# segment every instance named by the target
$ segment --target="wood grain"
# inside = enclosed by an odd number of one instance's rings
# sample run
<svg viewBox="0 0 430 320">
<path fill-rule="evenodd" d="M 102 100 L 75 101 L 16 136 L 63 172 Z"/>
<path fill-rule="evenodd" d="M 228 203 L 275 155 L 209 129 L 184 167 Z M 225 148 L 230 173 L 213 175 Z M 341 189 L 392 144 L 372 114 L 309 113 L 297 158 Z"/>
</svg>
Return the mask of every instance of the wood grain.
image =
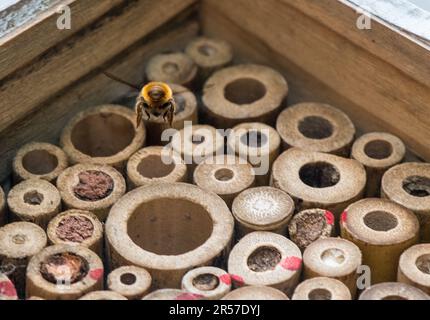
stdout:
<svg viewBox="0 0 430 320">
<path fill-rule="evenodd" d="M 204 0 L 202 7 L 202 20 L 204 32 L 214 36 L 224 37 L 231 42 L 237 51 L 258 56 L 259 62 L 278 66 L 292 86 L 291 97 L 293 102 L 314 100 L 328 102 L 342 109 L 351 116 L 356 124 L 365 130 L 384 130 L 400 136 L 414 152 L 426 159 L 430 158 L 430 90 L 424 81 L 418 81 L 392 64 L 390 60 L 385 60 L 320 22 L 311 12 L 304 13 L 291 4 L 289 0 L 277 0 L 255 1 L 237 0 L 233 2 L 224 0 Z M 404 60 L 399 55 L 398 63 Z"/>
<path fill-rule="evenodd" d="M 58 5 L 39 14 L 29 22 L 15 29 L 4 37 L 0 37 L 0 80 L 6 76 L 27 64 L 53 46 L 74 34 L 121 3 L 125 3 L 125 0 L 105 0 L 101 1 L 97 0 L 64 0 L 60 4 L 70 6 L 71 14 L 72 29 L 68 30 L 58 30 L 56 22 L 59 16 L 57 12 Z"/>
<path fill-rule="evenodd" d="M 102 74 L 95 72 L 87 76 L 59 93 L 59 97 L 48 103 L 39 111 L 14 124 L 13 130 L 9 130 L 0 136 L 0 181 L 7 177 L 10 172 L 11 160 L 19 147 L 30 141 L 43 141 L 56 143 L 63 127 L 76 113 L 94 105 L 109 103 L 130 92 L 130 88 L 111 80 Z M 198 34 L 199 25 L 191 16 L 190 20 L 175 22 L 147 37 L 128 49 L 118 57 L 113 58 L 115 62 L 103 68 L 131 82 L 140 83 L 143 78 L 145 63 L 152 55 L 161 51 L 182 49 L 190 40 Z"/>
<path fill-rule="evenodd" d="M 155 2 L 148 0 L 127 1 L 127 6 L 121 8 L 104 17 L 77 34 L 71 37 L 59 47 L 53 48 L 40 59 L 24 69 L 3 80 L 0 87 L 0 132 L 28 114 L 43 106 L 43 102 L 64 88 L 107 61 L 131 45 L 163 24 L 195 2 L 195 0 L 159 0 Z"/>
<path fill-rule="evenodd" d="M 430 49 L 430 45 L 413 37 L 394 26 L 374 17 L 371 24 L 371 29 L 367 30 L 361 30 L 356 27 L 356 21 L 359 16 L 358 12 L 359 8 L 346 0 L 342 0 L 343 5 L 331 0 L 308 1 L 296 0 L 281 0 L 290 5 L 336 32 L 345 37 L 350 41 L 372 54 L 391 64 L 414 79 L 430 87 Z"/>
</svg>

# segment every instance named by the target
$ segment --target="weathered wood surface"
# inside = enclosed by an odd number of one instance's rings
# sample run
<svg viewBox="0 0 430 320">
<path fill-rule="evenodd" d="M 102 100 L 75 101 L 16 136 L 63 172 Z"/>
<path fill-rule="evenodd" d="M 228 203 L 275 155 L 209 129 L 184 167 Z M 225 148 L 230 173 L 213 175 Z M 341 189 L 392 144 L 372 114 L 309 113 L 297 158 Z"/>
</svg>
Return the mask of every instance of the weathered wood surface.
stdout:
<svg viewBox="0 0 430 320">
<path fill-rule="evenodd" d="M 80 32 L 72 36 L 57 46 L 52 48 L 39 59 L 2 80 L 0 84 L 0 133 L 20 119 L 42 107 L 43 103 L 65 87 L 82 77 L 95 68 L 105 63 L 143 37 L 162 25 L 194 3 L 196 0 L 159 0 L 155 2 L 150 0 L 127 1 L 127 5 L 114 10 Z"/>
<path fill-rule="evenodd" d="M 412 42 L 402 51 L 395 42 L 400 40 L 391 34 L 383 34 L 382 26 L 371 35 L 365 33 L 373 30 L 354 31 L 357 15 L 347 14 L 348 7 L 341 3 L 329 0 L 310 1 L 290 0 L 270 0 L 260 1 L 234 0 L 203 0 L 201 21 L 204 33 L 224 38 L 232 43 L 236 52 L 255 61 L 273 66 L 285 74 L 291 86 L 290 95 L 290 103 L 309 100 L 328 102 L 342 109 L 351 116 L 357 125 L 366 131 L 375 130 L 384 130 L 400 136 L 414 152 L 430 161 L 430 90 L 428 74 L 429 62 L 429 50 Z M 338 7 L 337 13 L 332 13 L 330 8 L 334 10 Z M 335 22 L 340 18 L 340 24 Z"/>
<path fill-rule="evenodd" d="M 34 8 L 33 12 L 27 12 L 28 8 L 23 8 L 24 12 L 16 14 L 11 13 L 5 17 L 3 22 L 6 26 L 10 25 L 21 24 L 17 19 L 29 19 L 31 20 L 17 27 L 14 26 L 11 31 L 3 30 L 6 35 L 0 34 L 0 79 L 2 79 L 17 69 L 26 65 L 53 46 L 74 34 L 84 27 L 103 15 L 116 6 L 125 2 L 125 0 L 105 0 L 101 1 L 97 0 L 64 0 L 59 3 L 62 5 L 68 5 L 71 11 L 71 30 L 57 30 L 57 20 L 60 16 L 57 12 L 59 5 L 57 4 L 43 12 L 39 12 L 38 8 Z M 7 20 L 8 16 L 12 16 Z"/>
<path fill-rule="evenodd" d="M 420 3 L 421 0 L 344 0 L 362 8 L 373 16 L 378 18 L 397 29 L 402 30 L 413 36 L 426 41 L 430 41 L 430 3 L 428 0 L 424 0 Z"/>
<path fill-rule="evenodd" d="M 59 92 L 58 97 L 47 103 L 37 112 L 14 124 L 13 129 L 7 131 L 0 135 L 0 182 L 10 173 L 11 160 L 19 147 L 30 141 L 43 141 L 57 143 L 62 129 L 70 118 L 78 112 L 92 106 L 105 103 L 109 103 L 130 92 L 130 88 L 116 82 L 97 72 L 93 72 L 69 87 Z M 191 18 L 189 20 L 170 23 L 160 30 L 145 38 L 126 50 L 120 57 L 115 58 L 112 64 L 108 63 L 104 68 L 110 72 L 134 83 L 140 83 L 143 78 L 145 62 L 153 55 L 161 51 L 182 49 L 190 40 L 198 34 L 199 27 L 197 21 Z"/>
<path fill-rule="evenodd" d="M 347 0 L 341 0 L 342 3 L 330 0 L 307 1 L 297 0 L 281 0 L 299 10 L 322 24 L 328 28 L 342 35 L 352 43 L 360 47 L 379 58 L 388 62 L 414 79 L 428 86 L 430 86 L 430 47 L 428 44 L 421 42 L 395 27 L 373 16 L 370 30 L 362 30 L 358 29 L 356 24 L 359 17 L 363 12 Z"/>
</svg>

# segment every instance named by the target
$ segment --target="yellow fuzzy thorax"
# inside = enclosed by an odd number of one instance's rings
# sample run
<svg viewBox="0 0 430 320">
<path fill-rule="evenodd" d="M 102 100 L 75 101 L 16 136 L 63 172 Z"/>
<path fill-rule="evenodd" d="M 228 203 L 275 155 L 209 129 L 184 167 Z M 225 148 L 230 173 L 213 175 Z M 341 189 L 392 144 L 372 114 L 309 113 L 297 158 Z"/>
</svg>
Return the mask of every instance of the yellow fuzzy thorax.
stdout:
<svg viewBox="0 0 430 320">
<path fill-rule="evenodd" d="M 155 88 L 160 89 L 164 92 L 164 96 L 163 96 L 162 100 L 156 102 L 162 104 L 166 102 L 172 98 L 173 94 L 172 90 L 166 83 L 160 82 L 150 82 L 143 87 L 141 91 L 141 95 L 145 101 L 152 102 L 153 100 L 149 94 L 151 90 L 154 90 Z"/>
</svg>

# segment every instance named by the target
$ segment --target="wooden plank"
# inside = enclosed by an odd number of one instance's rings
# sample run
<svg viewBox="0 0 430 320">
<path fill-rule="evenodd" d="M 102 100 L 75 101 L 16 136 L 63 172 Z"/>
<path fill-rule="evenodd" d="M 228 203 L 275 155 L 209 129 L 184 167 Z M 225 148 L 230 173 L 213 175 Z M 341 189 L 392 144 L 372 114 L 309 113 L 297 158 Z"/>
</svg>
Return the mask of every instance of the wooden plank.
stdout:
<svg viewBox="0 0 430 320">
<path fill-rule="evenodd" d="M 0 37 L 0 80 L 6 76 L 27 64 L 47 50 L 75 33 L 116 6 L 126 1 L 124 0 L 63 0 L 60 4 L 68 5 L 71 11 L 71 16 L 72 28 L 69 30 L 58 30 L 56 22 L 59 16 L 57 12 L 58 4 L 43 12 L 37 12 L 35 17 L 29 22 L 13 30 L 5 36 Z M 15 24 L 15 21 L 8 22 Z"/>
<path fill-rule="evenodd" d="M 296 74 L 302 70 L 304 75 L 315 79 L 307 85 L 310 91 L 314 90 L 312 83 L 317 83 L 315 94 L 310 95 L 324 100 L 327 96 L 317 84 L 322 84 L 338 96 L 344 97 L 336 105 L 351 115 L 358 125 L 367 128 L 372 127 L 391 132 L 403 138 L 413 151 L 426 159 L 430 158 L 430 91 L 428 87 L 406 75 L 405 73 L 317 21 L 293 7 L 286 1 L 273 0 L 253 1 L 237 0 L 233 3 L 225 0 L 204 0 L 202 10 L 203 29 L 206 33 L 210 24 L 212 34 L 217 33 L 215 25 L 211 20 L 215 11 L 227 18 L 229 22 L 251 35 L 250 41 L 261 42 L 263 47 L 279 60 L 286 60 L 285 64 L 297 66 Z M 231 31 L 225 33 L 217 32 L 220 37 L 228 36 Z M 296 80 L 289 77 L 290 82 Z"/>
<path fill-rule="evenodd" d="M 88 73 L 95 68 L 104 63 L 191 5 L 196 0 L 160 0 L 156 2 L 149 0 L 128 1 L 126 6 L 104 17 L 81 32 L 71 37 L 59 47 L 55 47 L 36 62 L 3 80 L 0 87 L 0 132 L 24 116 L 40 107 L 42 103 L 62 89 Z"/>
<path fill-rule="evenodd" d="M 343 0 L 361 8 L 368 12 L 373 16 L 379 18 L 391 26 L 400 31 L 403 31 L 419 39 L 430 41 L 430 12 L 412 3 L 412 0 Z"/>
<path fill-rule="evenodd" d="M 359 16 L 360 8 L 350 3 L 346 0 L 342 0 L 343 5 L 337 1 L 329 0 L 310 1 L 294 0 L 281 0 L 295 8 L 345 37 L 350 41 L 366 50 L 378 57 L 391 64 L 414 79 L 430 87 L 430 49 L 430 44 L 418 40 L 406 33 L 376 17 L 372 17 L 371 29 L 367 30 L 361 30 L 357 28 L 356 23 Z"/>
<path fill-rule="evenodd" d="M 13 129 L 9 130 L 0 136 L 0 182 L 10 174 L 11 161 L 18 148 L 29 141 L 42 141 L 57 143 L 62 129 L 68 121 L 72 117 L 78 112 L 90 106 L 116 101 L 120 97 L 130 92 L 130 88 L 114 81 L 99 73 L 91 74 L 65 90 L 65 94 L 47 104 L 39 111 L 14 125 Z M 127 49 L 126 53 L 119 58 L 115 58 L 115 63 L 105 68 L 110 72 L 134 83 L 141 83 L 145 62 L 153 55 L 161 51 L 182 49 L 190 40 L 198 34 L 198 24 L 196 20 L 191 20 L 168 26 L 168 28 L 156 32 L 156 34 L 146 38 L 136 45 Z"/>
</svg>

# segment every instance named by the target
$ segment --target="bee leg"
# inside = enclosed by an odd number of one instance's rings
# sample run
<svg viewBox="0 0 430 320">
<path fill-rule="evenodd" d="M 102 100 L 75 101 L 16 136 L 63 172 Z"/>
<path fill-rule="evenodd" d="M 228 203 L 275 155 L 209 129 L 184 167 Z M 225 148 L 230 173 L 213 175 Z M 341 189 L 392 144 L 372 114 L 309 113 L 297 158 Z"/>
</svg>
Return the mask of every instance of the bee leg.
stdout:
<svg viewBox="0 0 430 320">
<path fill-rule="evenodd" d="M 137 100 L 135 107 L 136 117 L 136 128 L 138 128 L 142 120 L 143 112 L 142 113 L 144 102 L 143 100 L 140 96 Z"/>
<path fill-rule="evenodd" d="M 170 106 L 166 112 L 164 113 L 163 118 L 166 122 L 166 117 L 168 122 L 170 126 L 171 128 L 172 126 L 172 125 L 174 114 L 176 107 L 176 106 L 173 100 L 170 101 Z"/>
<path fill-rule="evenodd" d="M 148 112 L 145 108 L 145 113 L 147 116 L 147 120 L 151 119 L 150 118 L 150 113 L 148 113 Z"/>
</svg>

